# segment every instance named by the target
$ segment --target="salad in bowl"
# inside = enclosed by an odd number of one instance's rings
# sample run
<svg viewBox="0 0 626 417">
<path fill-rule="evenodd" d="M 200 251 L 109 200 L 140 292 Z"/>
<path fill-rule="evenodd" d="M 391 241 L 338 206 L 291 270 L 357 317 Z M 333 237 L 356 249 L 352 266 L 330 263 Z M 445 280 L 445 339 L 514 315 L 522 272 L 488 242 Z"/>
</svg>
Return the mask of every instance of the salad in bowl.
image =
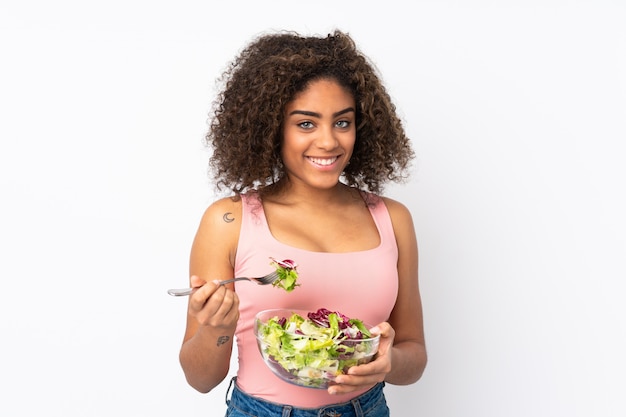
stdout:
<svg viewBox="0 0 626 417">
<path fill-rule="evenodd" d="M 297 385 L 314 388 L 324 389 L 333 384 L 337 375 L 346 373 L 350 367 L 370 362 L 377 352 L 380 336 L 371 334 L 367 325 L 358 319 L 349 317 L 337 311 L 321 308 L 314 312 L 307 312 L 302 310 L 276 309 L 262 311 L 255 316 L 254 331 L 260 352 L 266 364 L 272 372 L 284 381 Z"/>
</svg>

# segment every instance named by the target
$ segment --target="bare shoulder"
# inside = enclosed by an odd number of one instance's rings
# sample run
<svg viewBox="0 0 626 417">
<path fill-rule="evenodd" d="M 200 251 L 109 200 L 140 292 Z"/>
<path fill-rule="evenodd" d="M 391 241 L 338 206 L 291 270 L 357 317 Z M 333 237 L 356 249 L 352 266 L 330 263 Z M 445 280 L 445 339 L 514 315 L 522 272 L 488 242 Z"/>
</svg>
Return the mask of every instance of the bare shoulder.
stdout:
<svg viewBox="0 0 626 417">
<path fill-rule="evenodd" d="M 416 250 L 417 242 L 415 228 L 411 212 L 404 204 L 391 198 L 383 197 L 383 200 L 389 212 L 396 240 L 401 250 L 408 250 L 412 253 Z"/>
<path fill-rule="evenodd" d="M 241 226 L 242 208 L 242 202 L 241 198 L 234 198 L 228 197 L 217 200 L 207 207 L 202 216 L 194 241 L 192 252 L 192 258 L 204 259 L 208 262 L 207 257 L 211 257 L 210 262 L 215 263 L 219 259 L 228 259 L 231 264 L 235 255 Z"/>
<path fill-rule="evenodd" d="M 388 210 L 393 223 L 395 227 L 410 225 L 412 226 L 412 217 L 411 213 L 407 207 L 402 203 L 396 200 L 392 199 L 388 197 L 381 197 L 386 206 Z"/>
<path fill-rule="evenodd" d="M 202 217 L 201 226 L 203 225 L 210 226 L 225 230 L 232 229 L 229 225 L 236 226 L 241 223 L 242 199 L 234 197 L 227 197 L 215 201 L 206 209 Z"/>
</svg>

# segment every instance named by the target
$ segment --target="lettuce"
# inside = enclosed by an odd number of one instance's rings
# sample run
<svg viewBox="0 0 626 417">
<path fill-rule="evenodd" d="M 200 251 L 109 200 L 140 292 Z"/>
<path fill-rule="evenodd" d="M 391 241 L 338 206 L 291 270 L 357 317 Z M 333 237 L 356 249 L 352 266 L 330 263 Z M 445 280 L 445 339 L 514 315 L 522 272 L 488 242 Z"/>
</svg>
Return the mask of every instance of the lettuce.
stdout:
<svg viewBox="0 0 626 417">
<path fill-rule="evenodd" d="M 368 339 L 372 336 L 363 323 L 357 319 L 351 319 L 340 313 L 321 308 L 316 312 L 308 313 L 306 318 L 294 312 L 288 317 L 275 316 L 260 324 L 258 333 L 264 355 L 271 361 L 280 365 L 287 376 L 296 377 L 301 381 L 308 381 L 307 385 L 315 387 L 321 385 L 327 380 L 334 380 L 335 376 L 346 372 L 349 367 L 366 362 L 374 353 L 375 345 L 373 340 L 359 340 Z"/>
</svg>

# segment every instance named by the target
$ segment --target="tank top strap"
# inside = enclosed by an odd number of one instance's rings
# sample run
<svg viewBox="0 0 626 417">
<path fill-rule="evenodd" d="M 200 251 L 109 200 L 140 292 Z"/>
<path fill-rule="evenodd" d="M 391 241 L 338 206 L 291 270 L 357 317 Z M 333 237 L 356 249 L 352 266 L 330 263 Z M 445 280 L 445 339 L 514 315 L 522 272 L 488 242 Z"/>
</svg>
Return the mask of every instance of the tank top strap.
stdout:
<svg viewBox="0 0 626 417">
<path fill-rule="evenodd" d="M 382 197 L 374 194 L 362 191 L 361 194 L 368 207 L 374 221 L 379 232 L 381 240 L 381 246 L 387 243 L 391 243 L 395 246 L 395 235 L 389 211 Z"/>
</svg>

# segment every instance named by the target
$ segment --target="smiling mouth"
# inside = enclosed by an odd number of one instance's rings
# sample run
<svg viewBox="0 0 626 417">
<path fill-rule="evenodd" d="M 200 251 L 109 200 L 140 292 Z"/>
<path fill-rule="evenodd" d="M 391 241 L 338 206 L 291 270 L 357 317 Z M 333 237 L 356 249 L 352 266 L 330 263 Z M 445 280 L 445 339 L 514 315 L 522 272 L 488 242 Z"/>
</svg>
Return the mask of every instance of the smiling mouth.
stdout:
<svg viewBox="0 0 626 417">
<path fill-rule="evenodd" d="M 323 166 L 328 166 L 334 163 L 338 158 L 336 155 L 335 157 L 327 158 L 312 157 L 308 157 L 309 160 L 315 164 Z"/>
</svg>

